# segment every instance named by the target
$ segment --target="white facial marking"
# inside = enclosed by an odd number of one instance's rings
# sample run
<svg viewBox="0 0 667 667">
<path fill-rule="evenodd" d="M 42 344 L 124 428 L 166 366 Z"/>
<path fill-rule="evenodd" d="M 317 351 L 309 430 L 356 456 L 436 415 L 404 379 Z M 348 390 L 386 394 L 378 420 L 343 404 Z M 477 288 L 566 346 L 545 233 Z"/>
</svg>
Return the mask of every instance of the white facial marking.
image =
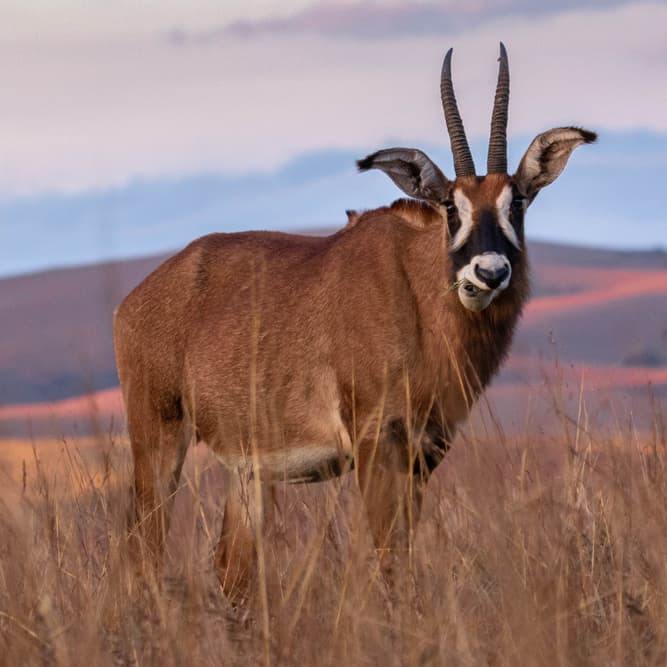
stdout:
<svg viewBox="0 0 667 667">
<path fill-rule="evenodd" d="M 472 231 L 473 225 L 473 218 L 472 220 L 473 208 L 471 202 L 465 195 L 458 190 L 454 190 L 454 202 L 457 208 L 460 222 L 461 225 L 451 242 L 451 251 L 458 251 L 467 241 Z"/>
<path fill-rule="evenodd" d="M 496 205 L 499 225 L 505 236 L 515 248 L 520 249 L 520 243 L 513 227 L 510 221 L 510 208 L 513 196 L 512 190 L 510 186 L 505 186 L 496 201 Z"/>
</svg>

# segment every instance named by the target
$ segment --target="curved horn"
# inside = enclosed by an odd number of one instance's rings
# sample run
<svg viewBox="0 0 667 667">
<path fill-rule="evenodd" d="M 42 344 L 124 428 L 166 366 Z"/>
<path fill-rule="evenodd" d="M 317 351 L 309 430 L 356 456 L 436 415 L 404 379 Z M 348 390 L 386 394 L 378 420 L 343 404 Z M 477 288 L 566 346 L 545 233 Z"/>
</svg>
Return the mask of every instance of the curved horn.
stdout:
<svg viewBox="0 0 667 667">
<path fill-rule="evenodd" d="M 450 48 L 446 54 L 442 67 L 441 78 L 441 96 L 447 129 L 450 139 L 456 176 L 475 176 L 475 168 L 471 152 L 467 141 L 463 124 L 458 109 L 451 77 L 451 60 L 453 49 Z"/>
<path fill-rule="evenodd" d="M 487 160 L 487 173 L 507 173 L 507 140 L 506 135 L 508 119 L 508 112 L 510 81 L 508 59 L 505 47 L 501 41 L 500 45 L 499 70 L 493 110 Z"/>
</svg>

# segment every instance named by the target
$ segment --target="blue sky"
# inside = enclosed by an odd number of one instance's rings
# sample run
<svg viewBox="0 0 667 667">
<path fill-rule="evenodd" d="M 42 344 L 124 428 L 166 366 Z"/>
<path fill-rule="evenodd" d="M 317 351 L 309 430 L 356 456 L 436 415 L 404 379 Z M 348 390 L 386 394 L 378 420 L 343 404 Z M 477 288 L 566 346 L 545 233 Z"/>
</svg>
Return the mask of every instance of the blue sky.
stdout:
<svg viewBox="0 0 667 667">
<path fill-rule="evenodd" d="M 516 162 L 533 134 L 560 124 L 579 124 L 599 131 L 608 145 L 582 149 L 574 156 L 581 181 L 552 185 L 559 200 L 573 194 L 567 220 L 596 212 L 595 202 L 586 202 L 586 193 L 618 195 L 617 206 L 605 201 L 595 225 L 609 224 L 610 234 L 591 234 L 589 224 L 562 224 L 555 211 L 535 209 L 542 217 L 537 237 L 590 244 L 601 236 L 605 246 L 665 245 L 665 137 L 667 133 L 667 43 L 664 38 L 667 10 L 665 2 L 484 0 L 311 2 L 176 1 L 0 0 L 0 85 L 5 94 L 0 113 L 0 274 L 178 247 L 189 235 L 214 229 L 289 226 L 291 207 L 299 211 L 299 226 L 325 223 L 334 210 L 375 205 L 379 195 L 391 198 L 395 191 L 362 176 L 333 174 L 326 165 L 337 154 L 350 155 L 395 143 L 434 148 L 446 173 L 452 173 L 438 92 L 439 69 L 444 51 L 453 44 L 455 85 L 468 135 L 483 147 L 488 127 L 499 39 L 508 46 L 512 76 L 509 130 Z M 282 167 L 315 152 L 332 180 L 319 182 L 317 195 L 302 196 L 297 185 L 271 191 L 276 206 L 227 208 L 220 196 L 203 224 L 194 188 L 184 199 L 192 202 L 193 214 L 179 213 L 178 224 L 165 222 L 158 202 L 146 203 L 150 193 L 181 192 L 211 174 L 211 188 L 241 176 L 266 184 L 262 175 L 279 173 Z M 117 214 L 128 209 L 140 188 L 146 219 Z M 631 217 L 635 232 L 625 241 L 621 223 Z M 59 243 L 37 243 L 34 234 L 60 239 Z M 52 202 L 68 202 L 69 217 Z M 596 170 L 590 164 L 604 158 L 606 169 Z"/>
</svg>

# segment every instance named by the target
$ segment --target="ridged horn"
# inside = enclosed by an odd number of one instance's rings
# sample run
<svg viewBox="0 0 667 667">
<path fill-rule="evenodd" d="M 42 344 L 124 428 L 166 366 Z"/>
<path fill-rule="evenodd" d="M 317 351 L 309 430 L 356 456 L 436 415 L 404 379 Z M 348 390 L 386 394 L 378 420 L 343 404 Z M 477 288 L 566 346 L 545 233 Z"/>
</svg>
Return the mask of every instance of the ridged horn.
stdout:
<svg viewBox="0 0 667 667">
<path fill-rule="evenodd" d="M 493 110 L 487 159 L 487 173 L 507 173 L 507 136 L 508 110 L 510 86 L 509 68 L 507 54 L 504 44 L 500 42 L 499 70 Z"/>
<path fill-rule="evenodd" d="M 450 140 L 454 163 L 455 172 L 457 177 L 475 175 L 475 168 L 472 156 L 465 133 L 464 127 L 459 113 L 452 82 L 451 73 L 451 59 L 453 50 L 451 47 L 447 52 L 443 63 L 441 75 L 441 96 L 446 124 Z"/>
</svg>

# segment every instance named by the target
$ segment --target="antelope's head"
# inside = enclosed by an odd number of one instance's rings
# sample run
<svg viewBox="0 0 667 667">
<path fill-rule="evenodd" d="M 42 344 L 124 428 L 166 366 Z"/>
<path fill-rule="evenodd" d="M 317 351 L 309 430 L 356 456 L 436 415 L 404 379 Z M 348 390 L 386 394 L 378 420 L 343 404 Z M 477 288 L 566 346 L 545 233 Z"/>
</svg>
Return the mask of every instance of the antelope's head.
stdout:
<svg viewBox="0 0 667 667">
<path fill-rule="evenodd" d="M 482 311 L 511 284 L 513 267 L 524 250 L 524 213 L 541 188 L 551 183 L 559 176 L 574 148 L 581 144 L 596 141 L 594 132 L 572 127 L 555 128 L 538 135 L 531 143 L 514 175 L 507 174 L 507 144 L 506 135 L 509 95 L 509 69 L 506 49 L 500 43 L 500 64 L 491 125 L 486 176 L 477 176 L 454 93 L 451 75 L 452 48 L 446 54 L 441 73 L 441 98 L 454 161 L 455 180 L 449 180 L 432 160 L 419 149 L 397 148 L 381 150 L 357 162 L 360 171 L 376 168 L 383 171 L 409 196 L 426 201 L 439 208 L 447 222 L 446 227 L 452 284 L 456 286 L 461 304 L 471 311 Z"/>
</svg>

